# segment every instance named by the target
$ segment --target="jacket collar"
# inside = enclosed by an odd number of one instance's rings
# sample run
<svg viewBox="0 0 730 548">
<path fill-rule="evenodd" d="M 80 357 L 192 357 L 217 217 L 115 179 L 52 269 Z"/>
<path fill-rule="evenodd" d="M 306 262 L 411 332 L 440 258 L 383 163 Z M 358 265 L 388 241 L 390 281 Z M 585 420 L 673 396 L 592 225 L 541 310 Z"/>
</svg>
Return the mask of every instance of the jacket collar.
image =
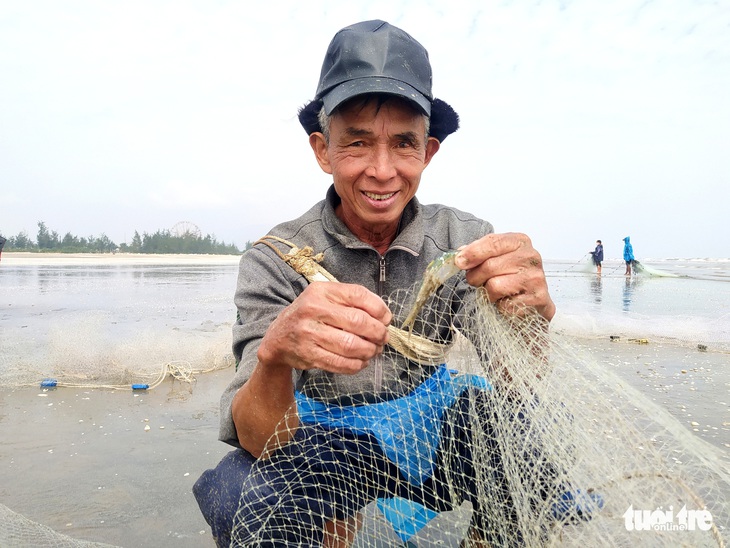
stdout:
<svg viewBox="0 0 730 548">
<path fill-rule="evenodd" d="M 421 205 L 415 195 L 406 206 L 401 217 L 401 224 L 398 234 L 385 253 L 395 249 L 404 250 L 418 257 L 423 246 L 424 238 L 423 218 Z M 341 201 L 332 184 L 327 191 L 322 218 L 323 226 L 326 232 L 338 241 L 343 246 L 350 249 L 374 249 L 370 245 L 363 242 L 355 236 L 336 214 L 335 209 Z"/>
</svg>

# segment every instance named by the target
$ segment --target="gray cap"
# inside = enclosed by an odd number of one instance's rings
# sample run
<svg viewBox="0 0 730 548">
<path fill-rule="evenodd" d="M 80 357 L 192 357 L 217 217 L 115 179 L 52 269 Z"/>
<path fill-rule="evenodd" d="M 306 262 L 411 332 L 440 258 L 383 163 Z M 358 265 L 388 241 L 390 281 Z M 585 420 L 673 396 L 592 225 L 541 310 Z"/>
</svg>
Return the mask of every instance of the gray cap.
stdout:
<svg viewBox="0 0 730 548">
<path fill-rule="evenodd" d="M 358 23 L 340 30 L 334 37 L 329 46 L 325 57 L 315 98 L 322 100 L 328 115 L 341 103 L 355 96 L 371 93 L 385 93 L 403 97 L 411 101 L 426 115 L 431 115 L 432 91 L 432 72 L 427 51 L 421 44 L 401 29 L 379 20 Z"/>
<path fill-rule="evenodd" d="M 430 117 L 430 134 L 440 140 L 458 129 L 459 122 L 457 113 L 446 103 L 432 96 L 432 71 L 427 51 L 421 44 L 403 30 L 381 20 L 373 20 L 354 24 L 344 28 L 335 34 L 326 52 L 314 101 L 299 110 L 299 121 L 308 133 L 320 131 L 317 114 L 323 105 L 328 115 L 342 103 L 356 96 L 375 93 L 389 94 L 407 99 L 424 114 Z"/>
</svg>

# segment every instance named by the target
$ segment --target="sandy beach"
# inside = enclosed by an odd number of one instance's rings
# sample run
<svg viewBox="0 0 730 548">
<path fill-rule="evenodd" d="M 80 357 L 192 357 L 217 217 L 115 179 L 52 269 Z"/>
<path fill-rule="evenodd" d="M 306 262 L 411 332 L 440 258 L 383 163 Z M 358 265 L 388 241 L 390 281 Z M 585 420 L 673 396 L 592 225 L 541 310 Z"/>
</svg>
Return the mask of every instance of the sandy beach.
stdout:
<svg viewBox="0 0 730 548">
<path fill-rule="evenodd" d="M 196 505 L 190 488 L 203 470 L 214 465 L 230 448 L 217 440 L 218 399 L 234 370 L 230 368 L 199 376 L 193 385 L 171 380 L 148 392 L 61 388 L 47 391 L 38 387 L 2 391 L 0 407 L 0 434 L 3 466 L 0 470 L 0 502 L 29 518 L 72 537 L 127 547 L 214 547 L 209 530 Z M 662 405 L 693 433 L 730 455 L 730 417 L 727 402 L 723 403 L 724 414 L 716 413 L 718 403 L 706 401 L 705 371 L 721 367 L 727 357 L 710 353 L 698 354 L 694 370 L 683 373 L 678 369 L 690 350 L 669 346 L 591 341 L 590 347 L 596 358 L 621 372 L 621 376 Z M 678 378 L 671 387 L 666 378 Z M 727 382 L 723 377 L 714 381 Z"/>
<path fill-rule="evenodd" d="M 36 265 L 61 265 L 65 266 L 74 265 L 175 265 L 198 264 L 216 265 L 237 264 L 240 259 L 239 255 L 150 254 L 128 253 L 55 253 L 13 252 L 3 251 L 0 262 L 21 266 Z"/>
<path fill-rule="evenodd" d="M 218 400 L 233 371 L 229 369 L 202 375 L 192 385 L 171 380 L 148 392 L 61 388 L 50 390 L 27 388 L 1 391 L 0 416 L 1 459 L 4 464 L 0 469 L 0 502 L 28 518 L 74 538 L 128 547 L 197 547 L 214 546 L 210 532 L 192 495 L 192 485 L 206 468 L 213 466 L 230 448 L 217 440 L 218 424 Z"/>
<path fill-rule="evenodd" d="M 0 387 L 0 503 L 29 519 L 73 538 L 129 547 L 199 547 L 214 546 L 210 532 L 191 493 L 193 483 L 206 468 L 213 466 L 230 448 L 217 440 L 219 416 L 218 401 L 234 370 L 230 367 L 215 372 L 198 374 L 191 384 L 168 377 L 160 386 L 148 391 L 114 390 L 99 388 L 72 388 L 42 389 L 37 381 L 30 387 Z M 86 266 L 199 267 L 230 265 L 234 274 L 239 255 L 84 254 L 4 252 L 0 260 L 1 267 L 82 268 Z M 216 332 L 203 334 L 230 340 L 230 321 L 216 312 Z M 18 328 L 13 307 L 6 309 L 9 333 Z M 157 337 L 159 345 L 179 344 L 159 335 L 178 330 L 163 326 Z M 59 312 L 47 309 L 39 302 L 40 314 L 33 321 L 49 315 L 58 318 Z M 226 289 L 221 307 L 227 311 L 232 295 Z M 51 358 L 50 350 L 39 345 L 40 354 Z M 21 329 L 15 332 L 15 340 L 30 329 Z M 95 339 L 82 342 L 100 345 L 103 341 Z M 209 344 L 205 338 L 196 344 Z M 4 541 L 0 527 L 0 546 Z M 196 324 L 207 318 L 201 315 Z"/>
</svg>

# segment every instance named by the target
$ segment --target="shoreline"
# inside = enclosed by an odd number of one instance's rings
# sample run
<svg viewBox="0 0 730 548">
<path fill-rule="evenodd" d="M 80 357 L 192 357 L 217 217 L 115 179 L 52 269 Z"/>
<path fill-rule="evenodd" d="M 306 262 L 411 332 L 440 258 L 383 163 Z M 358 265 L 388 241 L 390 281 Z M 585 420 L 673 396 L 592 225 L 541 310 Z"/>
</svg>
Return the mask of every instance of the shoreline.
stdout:
<svg viewBox="0 0 730 548">
<path fill-rule="evenodd" d="M 66 266 L 87 265 L 185 265 L 189 264 L 214 265 L 238 264 L 241 255 L 187 254 L 153 254 L 131 253 L 51 253 L 19 252 L 5 251 L 0 259 L 0 267 L 4 265 L 20 266 L 39 265 L 62 265 Z"/>
</svg>

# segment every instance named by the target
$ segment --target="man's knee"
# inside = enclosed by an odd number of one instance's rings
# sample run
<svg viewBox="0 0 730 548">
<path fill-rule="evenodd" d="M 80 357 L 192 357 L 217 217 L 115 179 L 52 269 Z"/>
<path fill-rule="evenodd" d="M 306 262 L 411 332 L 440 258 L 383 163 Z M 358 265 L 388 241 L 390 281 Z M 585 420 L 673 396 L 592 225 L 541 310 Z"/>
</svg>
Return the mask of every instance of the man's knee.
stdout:
<svg viewBox="0 0 730 548">
<path fill-rule="evenodd" d="M 228 452 L 215 468 L 206 470 L 196 482 L 193 487 L 193 493 L 204 517 L 210 526 L 214 537 L 220 546 L 228 546 L 234 517 L 238 508 L 243 483 L 249 474 L 255 458 L 244 450 L 240 449 Z"/>
</svg>

